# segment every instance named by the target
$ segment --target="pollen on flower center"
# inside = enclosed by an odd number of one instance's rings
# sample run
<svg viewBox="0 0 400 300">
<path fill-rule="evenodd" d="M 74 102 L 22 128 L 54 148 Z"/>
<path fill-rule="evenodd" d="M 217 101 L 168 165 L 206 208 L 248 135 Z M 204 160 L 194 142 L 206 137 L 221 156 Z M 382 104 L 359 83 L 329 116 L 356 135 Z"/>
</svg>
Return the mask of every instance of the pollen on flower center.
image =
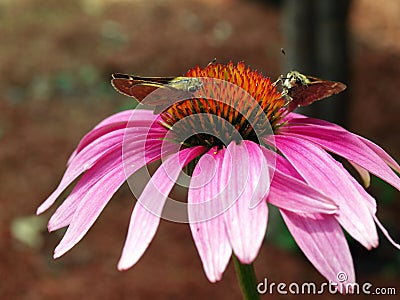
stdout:
<svg viewBox="0 0 400 300">
<path fill-rule="evenodd" d="M 218 64 L 211 64 L 204 68 L 197 67 L 188 71 L 185 77 L 192 77 L 199 78 L 203 84 L 201 88 L 193 93 L 193 97 L 174 104 L 161 114 L 165 126 L 174 131 L 178 138 L 184 140 L 191 145 L 217 146 L 242 139 L 251 140 L 258 143 L 258 137 L 269 133 L 278 126 L 285 112 L 282 108 L 285 104 L 285 100 L 268 78 L 264 77 L 256 71 L 252 71 L 241 62 L 235 66 L 232 62 L 226 65 Z"/>
</svg>

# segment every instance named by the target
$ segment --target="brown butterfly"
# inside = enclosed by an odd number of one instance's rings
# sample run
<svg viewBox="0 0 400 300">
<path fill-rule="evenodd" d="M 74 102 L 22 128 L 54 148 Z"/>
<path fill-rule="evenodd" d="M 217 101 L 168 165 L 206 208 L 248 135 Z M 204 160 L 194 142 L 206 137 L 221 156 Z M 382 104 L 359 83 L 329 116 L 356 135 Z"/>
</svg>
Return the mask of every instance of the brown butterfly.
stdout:
<svg viewBox="0 0 400 300">
<path fill-rule="evenodd" d="M 127 96 L 134 97 L 137 101 L 142 102 L 149 94 L 153 93 L 148 99 L 145 104 L 155 107 L 154 113 L 159 113 L 171 105 L 176 101 L 193 97 L 194 93 L 201 89 L 203 85 L 202 81 L 198 78 L 192 77 L 142 77 L 116 73 L 112 75 L 111 85 L 120 93 Z"/>
<path fill-rule="evenodd" d="M 340 82 L 331 81 L 317 78 L 312 76 L 307 76 L 302 74 L 297 71 L 291 71 L 284 77 L 280 76 L 276 82 L 281 82 L 283 88 L 283 92 L 287 95 L 289 102 L 288 110 L 293 111 L 296 107 L 301 106 L 305 106 L 313 103 L 314 102 L 339 93 L 346 89 L 346 85 Z"/>
</svg>

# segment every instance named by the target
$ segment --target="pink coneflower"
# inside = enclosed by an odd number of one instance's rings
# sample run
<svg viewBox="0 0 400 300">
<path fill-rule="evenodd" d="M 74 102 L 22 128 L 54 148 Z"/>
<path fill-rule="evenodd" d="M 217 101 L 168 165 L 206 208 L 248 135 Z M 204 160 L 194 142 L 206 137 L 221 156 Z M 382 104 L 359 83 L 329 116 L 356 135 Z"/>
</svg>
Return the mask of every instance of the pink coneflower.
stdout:
<svg viewBox="0 0 400 300">
<path fill-rule="evenodd" d="M 379 146 L 332 123 L 288 112 L 286 100 L 269 79 L 239 63 L 229 65 L 212 64 L 202 69 L 198 67 L 189 71 L 187 77 L 203 78 L 204 86 L 196 97 L 173 104 L 160 114 L 138 109 L 115 114 L 100 123 L 82 139 L 69 161 L 67 169 L 58 187 L 38 209 L 38 214 L 49 208 L 65 188 L 83 174 L 68 197 L 49 220 L 48 229 L 52 231 L 68 226 L 66 233 L 55 250 L 54 257 L 60 257 L 78 243 L 90 228 L 113 195 L 128 177 L 151 162 L 162 160 L 161 164 L 141 193 L 133 210 L 125 244 L 118 266 L 121 271 L 130 268 L 140 259 L 155 235 L 167 198 L 182 170 L 190 169 L 191 179 L 188 188 L 187 210 L 188 222 L 207 277 L 212 282 L 220 280 L 232 254 L 243 264 L 250 264 L 255 260 L 263 241 L 267 227 L 268 211 L 267 203 L 277 206 L 292 235 L 305 255 L 321 274 L 334 282 L 355 282 L 354 266 L 342 227 L 368 250 L 378 246 L 378 237 L 375 224 L 379 225 L 387 237 L 391 239 L 376 218 L 376 202 L 337 160 L 328 153 L 333 153 L 348 160 L 360 174 L 364 181 L 368 182 L 369 172 L 381 178 L 400 190 L 400 180 L 391 168 L 400 173 L 400 166 Z M 346 272 L 347 281 L 337 277 L 340 272 Z M 218 81 L 208 84 L 207 79 Z"/>
</svg>

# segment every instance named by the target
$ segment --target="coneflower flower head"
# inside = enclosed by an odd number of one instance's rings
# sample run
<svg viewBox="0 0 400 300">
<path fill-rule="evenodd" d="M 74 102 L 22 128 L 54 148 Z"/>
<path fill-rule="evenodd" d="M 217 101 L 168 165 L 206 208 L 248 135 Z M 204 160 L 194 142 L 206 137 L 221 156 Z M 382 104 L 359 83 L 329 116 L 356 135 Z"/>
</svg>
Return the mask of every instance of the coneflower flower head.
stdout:
<svg viewBox="0 0 400 300">
<path fill-rule="evenodd" d="M 239 63 L 226 65 L 211 64 L 205 68 L 197 67 L 187 72 L 186 77 L 197 78 L 201 85 L 185 99 L 172 99 L 157 115 L 149 110 L 138 109 L 115 114 L 100 123 L 82 139 L 69 161 L 67 169 L 58 187 L 38 209 L 39 214 L 49 208 L 64 189 L 83 174 L 69 196 L 51 218 L 48 226 L 50 231 L 68 226 L 67 232 L 56 249 L 54 256 L 59 257 L 72 248 L 88 231 L 113 195 L 124 182 L 143 167 L 154 161 L 162 161 L 143 189 L 134 188 L 137 178 L 128 180 L 138 201 L 134 207 L 124 248 L 118 266 L 120 270 L 128 269 L 136 263 L 144 253 L 156 233 L 161 217 L 180 222 L 188 222 L 207 277 L 212 282 L 220 280 L 233 252 L 243 265 L 254 261 L 262 244 L 267 227 L 268 203 L 278 207 L 287 226 L 302 251 L 324 277 L 338 283 L 351 283 L 355 281 L 353 262 L 342 228 L 369 250 L 379 245 L 375 223 L 379 225 L 391 242 L 396 246 L 376 217 L 376 202 L 339 162 L 328 153 L 333 153 L 346 159 L 355 167 L 366 183 L 371 172 L 400 190 L 400 179 L 392 170 L 400 171 L 399 165 L 377 145 L 334 124 L 294 113 L 288 108 L 288 100 L 269 79 Z M 188 188 L 187 204 L 168 198 L 174 185 L 181 182 L 182 170 L 188 170 L 186 184 Z M 151 103 L 160 96 L 157 90 L 141 103 Z M 336 277 L 342 272 L 346 273 L 346 279 Z M 183 211 L 181 215 L 176 213 L 179 208 Z"/>
</svg>

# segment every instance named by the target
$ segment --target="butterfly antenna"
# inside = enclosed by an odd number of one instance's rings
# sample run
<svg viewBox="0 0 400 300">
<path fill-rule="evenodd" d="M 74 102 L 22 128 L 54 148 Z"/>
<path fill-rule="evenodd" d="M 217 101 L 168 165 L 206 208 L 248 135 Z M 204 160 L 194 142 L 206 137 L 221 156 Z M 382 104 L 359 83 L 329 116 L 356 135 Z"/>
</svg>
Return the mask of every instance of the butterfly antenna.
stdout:
<svg viewBox="0 0 400 300">
<path fill-rule="evenodd" d="M 208 63 L 206 67 L 208 67 L 216 63 L 217 59 L 215 57 L 213 60 Z"/>
</svg>

